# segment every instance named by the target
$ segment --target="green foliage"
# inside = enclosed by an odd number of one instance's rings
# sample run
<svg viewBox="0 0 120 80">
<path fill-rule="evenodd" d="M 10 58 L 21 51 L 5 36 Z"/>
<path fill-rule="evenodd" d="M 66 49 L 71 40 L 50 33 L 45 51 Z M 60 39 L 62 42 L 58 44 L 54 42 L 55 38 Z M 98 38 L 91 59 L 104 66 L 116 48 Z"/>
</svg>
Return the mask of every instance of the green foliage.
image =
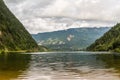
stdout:
<svg viewBox="0 0 120 80">
<path fill-rule="evenodd" d="M 98 51 L 102 51 L 100 50 L 105 51 L 111 51 L 120 52 L 120 24 L 118 24 L 113 27 L 99 39 L 94 42 L 96 43 L 94 43 L 87 48 L 87 50 Z"/>
<path fill-rule="evenodd" d="M 34 51 L 38 50 L 38 46 L 34 40 L 31 36 L 23 26 L 20 22 L 9 10 L 4 3 L 3 0 L 0 0 L 0 51 L 12 51 L 25 50 Z"/>
</svg>

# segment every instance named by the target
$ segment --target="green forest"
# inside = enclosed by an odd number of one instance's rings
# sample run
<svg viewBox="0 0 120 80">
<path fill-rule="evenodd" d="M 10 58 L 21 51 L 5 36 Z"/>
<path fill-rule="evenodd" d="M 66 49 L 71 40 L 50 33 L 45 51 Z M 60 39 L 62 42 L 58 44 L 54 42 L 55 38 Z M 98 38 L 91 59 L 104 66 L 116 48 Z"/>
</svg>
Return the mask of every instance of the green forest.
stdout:
<svg viewBox="0 0 120 80">
<path fill-rule="evenodd" d="M 24 27 L 21 23 L 10 11 L 6 6 L 3 1 L 4 0 L 0 0 L 0 51 L 7 51 L 5 52 L 10 51 L 19 51 L 23 50 L 32 51 L 36 51 L 38 50 L 38 46 L 35 41 Z"/>
<path fill-rule="evenodd" d="M 98 39 L 91 45 L 87 48 L 87 50 L 98 51 L 107 51 L 120 52 L 120 23 L 119 23 L 113 27 L 99 39 Z"/>
</svg>

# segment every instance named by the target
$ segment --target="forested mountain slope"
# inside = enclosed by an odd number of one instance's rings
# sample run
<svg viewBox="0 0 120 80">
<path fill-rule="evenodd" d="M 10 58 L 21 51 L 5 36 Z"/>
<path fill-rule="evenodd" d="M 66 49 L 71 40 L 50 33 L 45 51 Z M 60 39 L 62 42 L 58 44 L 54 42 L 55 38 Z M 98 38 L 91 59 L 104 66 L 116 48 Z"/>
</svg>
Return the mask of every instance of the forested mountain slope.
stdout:
<svg viewBox="0 0 120 80">
<path fill-rule="evenodd" d="M 10 11 L 6 6 L 3 1 L 4 0 L 0 0 L 0 51 L 11 51 L 26 50 L 31 50 L 35 51 L 38 50 L 38 46 L 34 40 L 24 27 L 21 23 Z"/>
<path fill-rule="evenodd" d="M 87 50 L 98 51 L 111 51 L 120 52 L 120 23 L 119 23 L 113 27 L 107 32 L 99 39 L 98 39 L 91 45 L 87 48 Z"/>
</svg>

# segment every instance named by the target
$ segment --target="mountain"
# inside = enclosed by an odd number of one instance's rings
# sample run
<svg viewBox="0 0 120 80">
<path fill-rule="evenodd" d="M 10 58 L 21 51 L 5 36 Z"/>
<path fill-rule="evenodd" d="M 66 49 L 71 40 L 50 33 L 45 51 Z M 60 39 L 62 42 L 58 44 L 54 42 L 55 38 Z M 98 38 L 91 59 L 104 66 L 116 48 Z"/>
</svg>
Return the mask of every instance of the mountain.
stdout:
<svg viewBox="0 0 120 80">
<path fill-rule="evenodd" d="M 6 6 L 3 1 L 4 0 L 0 0 L 0 52 L 3 51 L 14 51 L 27 50 L 34 51 L 38 50 L 38 46 L 34 39 L 32 37 L 24 27 L 21 23 L 10 11 Z"/>
<path fill-rule="evenodd" d="M 118 24 L 113 27 L 100 38 L 98 39 L 91 45 L 87 48 L 88 50 L 97 51 L 111 51 L 120 52 L 120 23 Z"/>
<path fill-rule="evenodd" d="M 80 50 L 84 49 L 91 44 L 97 39 L 101 37 L 104 33 L 108 31 L 111 28 L 105 27 L 98 28 L 94 27 L 95 28 L 72 28 L 67 30 L 63 30 L 52 32 L 40 33 L 36 34 L 32 34 L 33 38 L 36 40 L 39 45 L 42 45 L 54 50 Z"/>
</svg>

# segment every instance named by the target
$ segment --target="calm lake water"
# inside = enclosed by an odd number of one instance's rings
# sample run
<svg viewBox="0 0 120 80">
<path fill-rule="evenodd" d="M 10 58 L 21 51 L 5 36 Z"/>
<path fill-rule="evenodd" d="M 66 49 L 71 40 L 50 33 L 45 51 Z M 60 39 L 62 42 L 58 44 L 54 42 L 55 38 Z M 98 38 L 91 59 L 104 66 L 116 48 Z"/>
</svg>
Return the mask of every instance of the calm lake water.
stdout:
<svg viewBox="0 0 120 80">
<path fill-rule="evenodd" d="M 103 53 L 97 52 L 96 53 L 90 52 L 53 52 L 47 53 L 43 52 L 45 53 L 27 53 L 17 54 L 19 53 L 13 54 L 14 53 L 8 54 L 0 54 L 0 80 L 120 80 L 120 54 Z"/>
</svg>

